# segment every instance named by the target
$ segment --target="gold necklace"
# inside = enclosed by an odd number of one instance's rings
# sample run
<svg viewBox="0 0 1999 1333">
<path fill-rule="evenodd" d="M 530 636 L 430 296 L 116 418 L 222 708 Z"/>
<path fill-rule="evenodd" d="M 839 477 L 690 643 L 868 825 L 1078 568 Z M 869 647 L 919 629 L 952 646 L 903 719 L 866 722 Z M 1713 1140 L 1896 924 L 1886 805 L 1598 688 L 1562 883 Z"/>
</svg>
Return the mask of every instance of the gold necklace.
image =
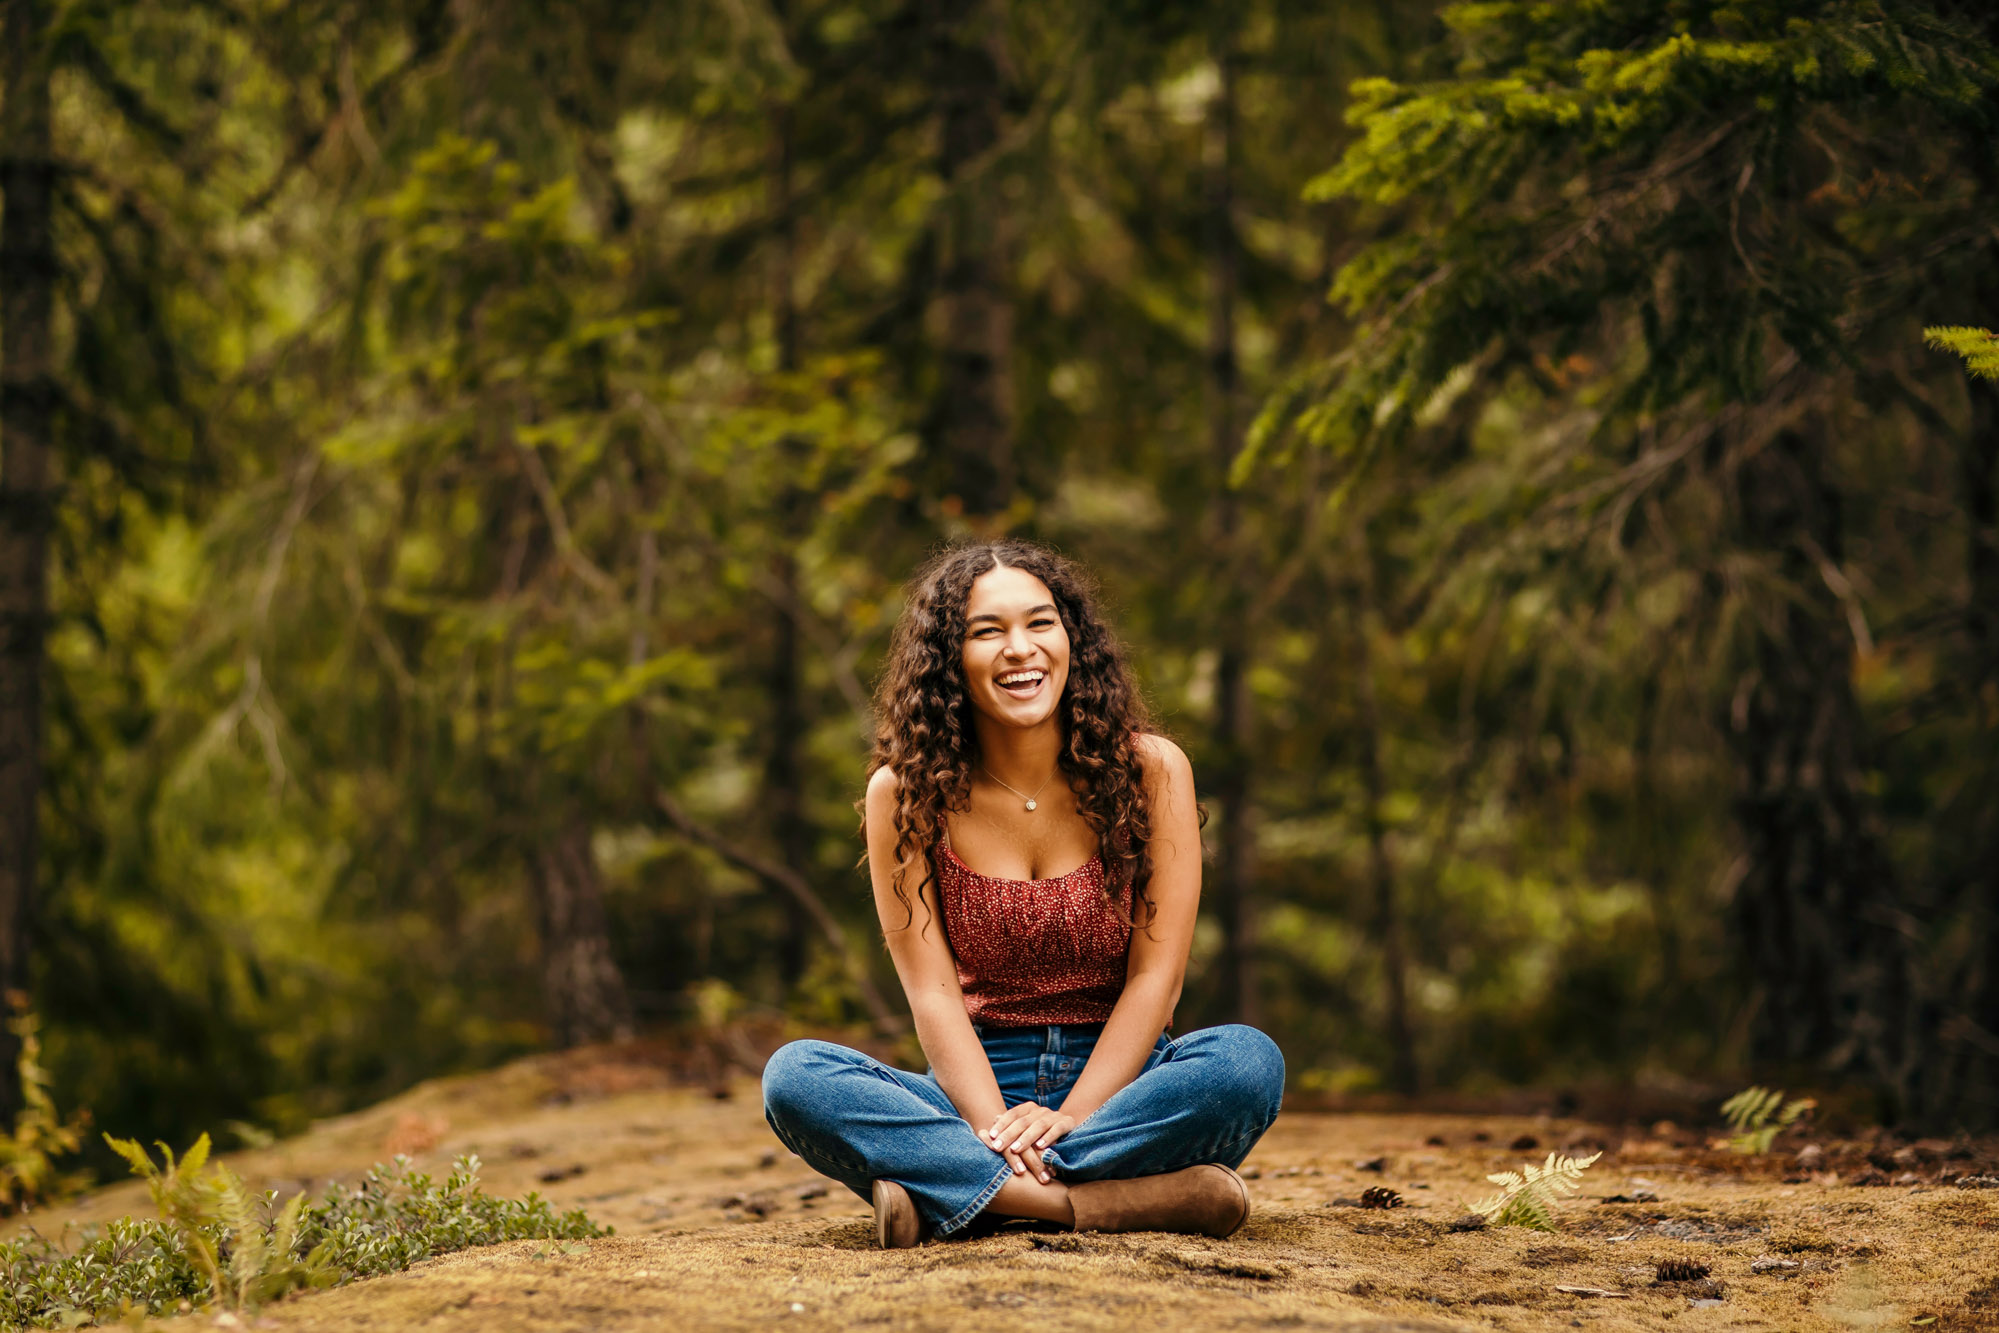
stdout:
<svg viewBox="0 0 1999 1333">
<path fill-rule="evenodd" d="M 1036 790 L 1034 794 L 1030 795 L 1021 792 L 1002 781 L 981 764 L 980 771 L 993 781 L 1015 795 L 1020 797 L 1025 801 L 1024 809 L 1029 812 L 1036 810 L 1038 796 L 1046 787 L 1054 775 L 1053 771 Z"/>
</svg>

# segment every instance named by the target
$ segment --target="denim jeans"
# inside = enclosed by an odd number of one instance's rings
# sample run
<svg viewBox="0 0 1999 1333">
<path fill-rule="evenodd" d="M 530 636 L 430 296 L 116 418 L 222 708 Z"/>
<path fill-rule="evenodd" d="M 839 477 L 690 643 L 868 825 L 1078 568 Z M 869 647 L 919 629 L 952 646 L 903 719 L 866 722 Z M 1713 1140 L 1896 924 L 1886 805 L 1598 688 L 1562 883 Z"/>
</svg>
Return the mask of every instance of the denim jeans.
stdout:
<svg viewBox="0 0 1999 1333">
<path fill-rule="evenodd" d="M 887 1178 L 903 1185 L 937 1235 L 950 1235 L 974 1219 L 1011 1176 L 1011 1167 L 965 1121 L 932 1075 L 899 1071 L 852 1049 L 822 1041 L 801 1039 L 778 1050 L 762 1075 L 766 1117 L 780 1141 L 816 1170 L 868 1198 L 873 1180 Z M 1054 1176 L 1069 1183 L 1146 1176 L 1204 1163 L 1238 1166 L 1278 1114 L 1284 1079 L 1283 1058 L 1271 1039 L 1251 1027 L 1232 1025 L 1198 1030 L 1170 1041 L 1162 1034 L 1140 1075 L 1042 1155 Z M 976 1027 L 1007 1107 L 1030 1101 L 1058 1108 L 1081 1073 L 1102 1029 L 1101 1023 L 1021 1028 Z"/>
</svg>

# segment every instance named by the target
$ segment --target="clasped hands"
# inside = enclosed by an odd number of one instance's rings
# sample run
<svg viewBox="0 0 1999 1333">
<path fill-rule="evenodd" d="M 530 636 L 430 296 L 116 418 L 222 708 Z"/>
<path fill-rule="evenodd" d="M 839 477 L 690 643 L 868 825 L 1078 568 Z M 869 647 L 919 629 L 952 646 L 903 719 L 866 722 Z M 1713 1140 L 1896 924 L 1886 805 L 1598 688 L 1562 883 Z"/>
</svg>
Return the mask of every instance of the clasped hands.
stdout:
<svg viewBox="0 0 1999 1333">
<path fill-rule="evenodd" d="M 1043 1162 L 1042 1153 L 1075 1127 L 1077 1119 L 1058 1110 L 1032 1102 L 1024 1102 L 1001 1113 L 981 1137 L 986 1145 L 1006 1158 L 1016 1175 L 1032 1173 L 1041 1183 L 1050 1183 L 1052 1175 Z"/>
</svg>

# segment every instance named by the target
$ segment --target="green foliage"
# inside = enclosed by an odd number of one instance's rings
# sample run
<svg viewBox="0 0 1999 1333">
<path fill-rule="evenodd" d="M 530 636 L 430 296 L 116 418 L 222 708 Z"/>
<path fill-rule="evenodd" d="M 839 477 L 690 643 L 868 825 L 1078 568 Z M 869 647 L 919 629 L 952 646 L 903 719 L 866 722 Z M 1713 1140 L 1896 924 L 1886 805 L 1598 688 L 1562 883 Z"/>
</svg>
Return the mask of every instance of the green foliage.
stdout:
<svg viewBox="0 0 1999 1333">
<path fill-rule="evenodd" d="M 15 1012 L 7 1022 L 18 1044 L 16 1075 L 22 1098 L 12 1134 L 0 1136 L 0 1211 L 17 1210 L 64 1196 L 83 1186 L 85 1173 L 58 1171 L 55 1159 L 77 1153 L 88 1114 L 80 1112 L 65 1120 L 59 1115 L 49 1091 L 49 1074 L 42 1066 L 38 1019 L 20 994 L 7 997 Z"/>
<path fill-rule="evenodd" d="M 1601 1156 L 1601 1151 L 1579 1159 L 1550 1152 L 1545 1163 L 1538 1167 L 1529 1163 L 1521 1173 L 1509 1170 L 1487 1175 L 1487 1180 L 1500 1186 L 1499 1192 L 1468 1206 L 1471 1211 L 1484 1216 L 1489 1224 L 1497 1226 L 1517 1226 L 1549 1232 L 1556 1230 L 1553 1210 L 1561 1195 L 1579 1188 L 1583 1173 Z"/>
<path fill-rule="evenodd" d="M 1732 1151 L 1748 1155 L 1761 1155 L 1768 1152 L 1778 1135 L 1816 1105 L 1815 1099 L 1802 1098 L 1784 1102 L 1782 1090 L 1772 1091 L 1759 1086 L 1751 1086 L 1724 1102 L 1720 1110 L 1737 1134 L 1729 1141 Z"/>
<path fill-rule="evenodd" d="M 535 1193 L 517 1201 L 493 1198 L 478 1190 L 477 1158 L 461 1158 L 441 1185 L 403 1160 L 374 1167 L 358 1187 L 331 1185 L 316 1202 L 299 1193 L 279 1208 L 274 1193 L 257 1198 L 228 1170 L 209 1162 L 205 1136 L 178 1159 L 162 1145 L 163 1165 L 131 1141 L 113 1141 L 116 1149 L 149 1184 L 161 1213 L 160 1220 L 121 1219 L 83 1229 L 67 1247 L 32 1232 L 0 1245 L 0 1329 L 72 1325 L 131 1313 L 168 1314 L 182 1301 L 229 1309 L 250 1309 L 290 1292 L 394 1272 L 434 1255 L 516 1239 L 548 1239 L 572 1243 L 607 1234 L 579 1210 L 558 1214 Z"/>
<path fill-rule="evenodd" d="M 250 1308 L 299 1288 L 331 1285 L 338 1277 L 322 1244 L 300 1259 L 296 1253 L 306 1195 L 296 1195 L 273 1217 L 268 1216 L 271 1200 L 257 1201 L 239 1177 L 219 1163 L 209 1163 L 210 1141 L 204 1133 L 177 1162 L 168 1146 L 160 1144 L 164 1165 L 156 1165 L 138 1143 L 106 1136 L 107 1143 L 146 1182 L 161 1219 L 178 1233 L 183 1249 L 207 1284 L 210 1302 L 228 1309 Z"/>
<path fill-rule="evenodd" d="M 1446 8 L 1447 40 L 1416 75 L 1355 84 L 1351 137 L 1307 189 L 1379 230 L 1338 269 L 1330 288 L 1352 322 L 1352 342 L 1296 369 L 1267 404 L 1243 463 L 1332 478 L 1341 528 L 1386 608 L 1378 654 L 1408 672 L 1463 670 L 1463 745 L 1445 771 L 1540 844 L 1536 864 L 1577 874 L 1604 903 L 1626 885 L 1643 893 L 1663 947 L 1653 956 L 1667 976 L 1703 966 L 1674 944 L 1702 880 L 1732 884 L 1726 927 L 1745 965 L 1711 991 L 1722 1008 L 1746 1014 L 1750 1058 L 1791 1064 L 1836 1047 L 1910 1115 L 1945 1121 L 1952 1106 L 1988 1100 L 1999 1065 L 1920 1016 L 1933 1011 L 1991 1012 L 1999 993 L 1974 959 L 1991 921 L 1976 885 L 1994 853 L 1992 654 L 1991 465 L 1978 448 L 1965 481 L 1964 441 L 1990 438 L 1984 395 L 1968 396 L 1955 368 L 1918 350 L 1914 315 L 1969 325 L 1993 300 L 1986 241 L 1999 193 L 1990 167 L 1999 34 L 1986 12 L 1951 4 L 1821 0 L 1678 6 L 1623 0 L 1577 6 L 1498 0 Z M 1910 900 L 1924 904 L 1902 935 L 1863 931 L 1852 923 Z M 1525 700 L 1540 738 L 1515 749 L 1497 719 Z M 1861 997 L 1813 993 L 1848 974 L 1880 979 Z M 1938 342 L 1971 358 L 1991 355 L 1989 341 L 1957 331 Z M 1520 785 L 1537 745 L 1552 762 L 1541 792 Z M 1687 822 L 1675 841 L 1645 823 L 1662 804 Z M 1514 774 L 1487 789 L 1476 770 L 1485 756 Z M 1802 901 L 1788 875 L 1804 860 L 1817 867 Z M 1514 691 L 1479 692 L 1485 672 L 1502 673 Z M 1407 761 L 1438 773 L 1438 751 Z M 1956 816 L 1931 804 L 1948 787 Z"/>
<path fill-rule="evenodd" d="M 1925 342 L 1931 347 L 1952 352 L 1964 359 L 1970 374 L 1983 379 L 1999 379 L 1999 337 L 1987 329 L 1963 326 L 1937 327 L 1924 329 Z"/>
<path fill-rule="evenodd" d="M 47 871 L 34 981 L 64 1098 L 173 1142 L 235 1119 L 285 1131 L 444 1071 L 489 1065 L 548 1040 L 539 867 L 550 845 L 583 845 L 602 876 L 604 932 L 646 1019 L 723 1023 L 730 1008 L 836 1026 L 860 1017 L 837 953 L 742 864 L 660 822 L 655 797 L 809 882 L 853 939 L 875 928 L 851 869 L 870 676 L 917 554 L 969 526 L 938 488 L 938 382 L 965 353 L 942 287 L 974 267 L 950 220 L 973 195 L 994 200 L 1016 531 L 1060 545 L 1098 570 L 1158 715 L 1188 748 L 1219 839 L 1232 827 L 1216 778 L 1252 756 L 1257 990 L 1286 1053 L 1325 1079 L 1512 1079 L 1708 1065 L 1760 972 L 1837 931 L 1746 930 L 1758 869 L 1731 817 L 1810 811 L 1810 793 L 1749 787 L 1729 751 L 1859 793 L 1804 829 L 1885 829 L 1916 904 L 1968 903 L 1909 986 L 1943 1012 L 1990 1015 L 1949 984 L 1980 972 L 1992 739 L 1966 704 L 1991 677 L 1968 662 L 1980 508 L 1951 491 L 1967 394 L 1957 365 L 1918 346 L 1914 316 L 1969 326 L 1989 314 L 1993 29 L 1966 5 L 1835 0 L 1665 6 L 1646 0 L 1401 5 L 1008 6 L 1002 134 L 974 163 L 950 162 L 942 121 L 970 90 L 938 84 L 907 6 L 329 5 L 49 6 L 63 77 L 56 136 L 91 167 L 60 174 L 62 504 L 50 566 Z M 1738 531 L 1756 476 L 1803 467 L 1779 496 L 1824 497 L 1845 539 L 1757 543 Z M 1230 896 L 1211 893 L 1196 937 L 1189 1019 L 1226 1016 Z M 1851 744 L 1822 757 L 1755 733 L 1770 715 L 1857 720 Z M 1982 1056 L 1964 1046 L 1947 1060 L 1890 1062 L 1977 1100 Z M 1853 668 L 1860 694 L 1800 691 L 1798 659 Z M 1227 402 L 1269 407 L 1229 475 Z M 1224 739 L 1228 681 L 1243 681 L 1250 734 Z M 1207 344 L 1221 292 L 1235 324 L 1230 356 Z M 1868 867 L 1806 847 L 1788 865 Z"/>
<path fill-rule="evenodd" d="M 398 1271 L 433 1255 L 520 1239 L 584 1240 L 611 1234 L 577 1209 L 558 1214 L 537 1192 L 515 1201 L 487 1195 L 478 1188 L 479 1158 L 469 1155 L 459 1158 L 443 1182 L 434 1184 L 430 1175 L 411 1170 L 405 1158 L 374 1167 L 358 1187 L 335 1184 L 303 1215 L 299 1245 L 325 1248 L 326 1262 L 348 1278 Z"/>
</svg>

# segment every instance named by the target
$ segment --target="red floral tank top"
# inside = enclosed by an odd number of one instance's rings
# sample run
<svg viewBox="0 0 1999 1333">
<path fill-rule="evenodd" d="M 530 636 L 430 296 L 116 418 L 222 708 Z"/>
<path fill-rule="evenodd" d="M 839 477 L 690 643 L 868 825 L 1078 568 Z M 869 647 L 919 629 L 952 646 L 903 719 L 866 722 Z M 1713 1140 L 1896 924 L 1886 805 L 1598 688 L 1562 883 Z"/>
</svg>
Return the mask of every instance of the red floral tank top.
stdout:
<svg viewBox="0 0 1999 1333">
<path fill-rule="evenodd" d="M 1107 1021 L 1124 985 L 1131 928 L 1106 894 L 1107 874 L 1101 857 L 1094 857 L 1067 875 L 1055 879 L 1011 880 L 982 876 L 966 866 L 942 840 L 934 853 L 944 924 L 970 1017 L 974 1022 L 1006 1027 Z"/>
</svg>

